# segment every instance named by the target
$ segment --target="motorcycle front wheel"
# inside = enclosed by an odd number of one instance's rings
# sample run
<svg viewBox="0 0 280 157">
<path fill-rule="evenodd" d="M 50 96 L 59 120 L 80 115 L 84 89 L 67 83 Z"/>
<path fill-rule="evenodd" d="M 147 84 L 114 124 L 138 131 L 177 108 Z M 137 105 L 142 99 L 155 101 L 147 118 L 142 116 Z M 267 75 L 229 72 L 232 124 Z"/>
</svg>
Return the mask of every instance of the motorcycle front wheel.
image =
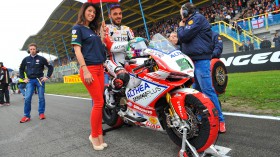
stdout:
<svg viewBox="0 0 280 157">
<path fill-rule="evenodd" d="M 213 104 L 209 98 L 205 97 L 201 92 L 197 94 L 190 94 L 186 95 L 185 100 L 185 107 L 189 118 L 186 122 L 189 124 L 190 128 L 188 131 L 187 138 L 191 145 L 195 147 L 198 152 L 202 152 L 212 145 L 215 141 L 218 135 L 218 130 L 219 122 L 216 110 Z M 169 116 L 166 112 L 167 116 L 164 117 L 163 124 L 170 139 L 177 145 L 181 147 L 182 143 L 183 129 L 179 127 L 169 127 L 168 124 L 173 123 L 169 120 Z M 206 114 L 205 111 L 209 111 Z"/>
</svg>

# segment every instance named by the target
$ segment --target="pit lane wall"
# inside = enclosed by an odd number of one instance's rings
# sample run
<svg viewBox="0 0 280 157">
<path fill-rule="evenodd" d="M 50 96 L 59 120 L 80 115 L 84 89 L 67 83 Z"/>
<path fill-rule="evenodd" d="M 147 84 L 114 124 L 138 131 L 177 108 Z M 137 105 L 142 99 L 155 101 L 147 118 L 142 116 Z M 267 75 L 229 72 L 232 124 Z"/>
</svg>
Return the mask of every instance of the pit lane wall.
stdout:
<svg viewBox="0 0 280 157">
<path fill-rule="evenodd" d="M 222 54 L 221 59 L 225 65 L 227 69 L 228 73 L 245 72 L 265 71 L 272 70 L 280 70 L 280 48 L 271 48 L 269 49 L 263 49 L 251 51 L 241 52 L 234 53 Z"/>
</svg>

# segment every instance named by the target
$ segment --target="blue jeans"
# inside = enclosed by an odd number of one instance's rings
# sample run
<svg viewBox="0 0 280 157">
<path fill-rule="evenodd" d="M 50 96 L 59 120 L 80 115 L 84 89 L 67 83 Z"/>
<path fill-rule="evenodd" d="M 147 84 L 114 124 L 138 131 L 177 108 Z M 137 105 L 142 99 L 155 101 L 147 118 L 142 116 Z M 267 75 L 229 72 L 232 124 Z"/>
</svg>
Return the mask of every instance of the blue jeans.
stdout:
<svg viewBox="0 0 280 157">
<path fill-rule="evenodd" d="M 18 86 L 19 89 L 23 96 L 24 98 L 25 96 L 25 92 L 26 84 L 24 83 L 20 83 Z"/>
<path fill-rule="evenodd" d="M 45 89 L 45 84 L 43 81 L 40 85 L 40 82 L 36 79 L 29 79 L 29 81 L 26 85 L 25 97 L 24 112 L 24 116 L 29 117 L 30 119 L 31 106 L 31 102 L 34 91 L 35 86 L 37 86 L 38 92 L 39 103 L 39 107 L 38 109 L 39 115 L 45 112 L 45 99 L 44 95 Z"/>
<path fill-rule="evenodd" d="M 214 90 L 212 83 L 212 80 L 210 72 L 210 60 L 196 60 L 198 61 L 194 61 L 195 70 L 194 75 L 195 73 L 195 83 L 193 84 L 193 88 L 203 93 L 211 99 L 215 106 L 218 111 L 220 123 L 225 121 L 220 105 L 217 95 Z"/>
</svg>

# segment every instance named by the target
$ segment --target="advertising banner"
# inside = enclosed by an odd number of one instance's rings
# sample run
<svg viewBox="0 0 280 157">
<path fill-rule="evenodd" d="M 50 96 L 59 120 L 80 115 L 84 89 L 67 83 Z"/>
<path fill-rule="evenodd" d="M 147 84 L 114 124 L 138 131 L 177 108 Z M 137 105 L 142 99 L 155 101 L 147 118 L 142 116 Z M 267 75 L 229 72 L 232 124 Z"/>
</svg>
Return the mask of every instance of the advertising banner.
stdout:
<svg viewBox="0 0 280 157">
<path fill-rule="evenodd" d="M 80 76 L 78 73 L 77 75 L 73 75 L 65 76 L 62 78 L 64 79 L 64 83 L 82 83 L 81 78 L 80 80 Z"/>
<path fill-rule="evenodd" d="M 223 54 L 220 59 L 223 61 L 228 71 L 228 73 L 243 72 L 265 71 L 272 70 L 280 70 L 280 48 L 272 48 L 270 49 L 263 49 L 251 51 L 240 52 L 227 54 Z"/>
</svg>

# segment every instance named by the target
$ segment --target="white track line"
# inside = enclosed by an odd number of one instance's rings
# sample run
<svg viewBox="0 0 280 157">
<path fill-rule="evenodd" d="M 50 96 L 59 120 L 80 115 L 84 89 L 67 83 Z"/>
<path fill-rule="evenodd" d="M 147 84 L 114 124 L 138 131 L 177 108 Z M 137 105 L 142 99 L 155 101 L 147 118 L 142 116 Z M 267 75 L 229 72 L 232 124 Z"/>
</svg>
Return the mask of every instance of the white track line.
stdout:
<svg viewBox="0 0 280 157">
<path fill-rule="evenodd" d="M 263 115 L 254 115 L 250 114 L 238 113 L 227 112 L 223 112 L 224 115 L 235 116 L 240 117 L 255 118 L 261 119 L 276 120 L 280 120 L 280 117 L 269 116 Z"/>
<path fill-rule="evenodd" d="M 239 113 L 227 112 L 223 112 L 224 115 L 233 116 L 239 117 L 254 118 L 261 119 L 276 120 L 280 120 L 280 117 L 269 116 L 263 115 L 255 115 L 249 114 Z M 61 95 L 49 94 L 45 94 L 47 95 L 61 97 L 71 98 L 78 99 L 88 100 L 92 100 L 93 99 L 87 98 L 76 97 L 70 96 Z"/>
<path fill-rule="evenodd" d="M 90 98 L 84 98 L 80 97 L 68 96 L 63 95 L 49 94 L 45 94 L 47 95 L 61 97 L 71 98 L 78 99 L 89 100 L 93 100 Z"/>
</svg>

